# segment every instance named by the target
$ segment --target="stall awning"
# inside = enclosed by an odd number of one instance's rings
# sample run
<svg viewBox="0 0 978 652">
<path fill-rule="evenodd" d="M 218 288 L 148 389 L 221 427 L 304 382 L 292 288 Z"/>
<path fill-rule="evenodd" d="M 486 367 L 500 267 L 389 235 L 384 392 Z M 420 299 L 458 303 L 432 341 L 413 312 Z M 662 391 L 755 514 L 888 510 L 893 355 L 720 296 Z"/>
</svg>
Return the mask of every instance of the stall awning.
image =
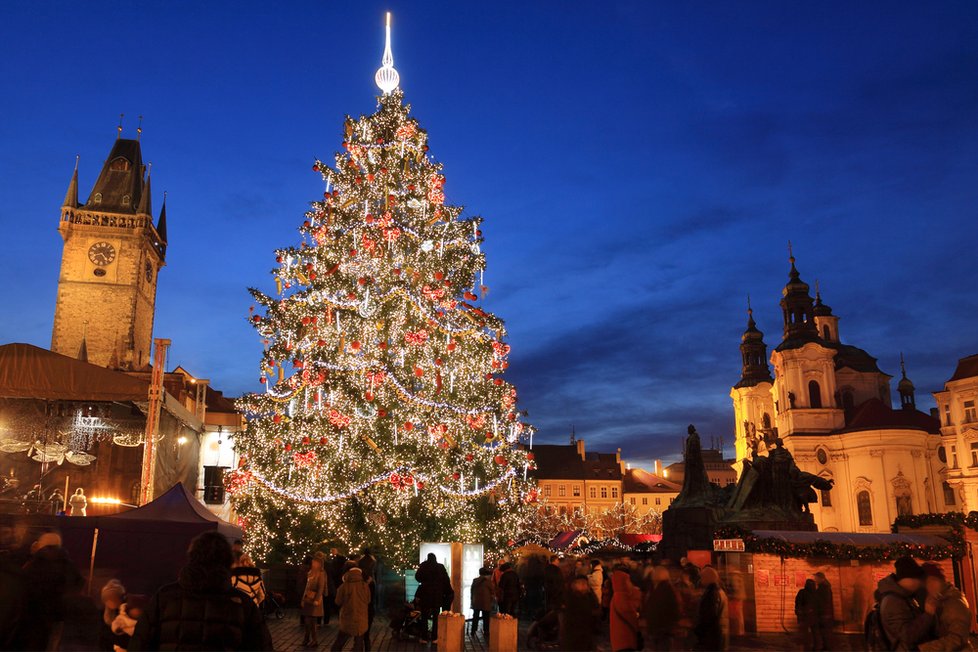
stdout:
<svg viewBox="0 0 978 652">
<path fill-rule="evenodd" d="M 111 370 L 28 344 L 13 343 L 0 346 L 0 398 L 9 398 L 78 401 L 117 401 L 144 402 L 148 400 L 149 383 L 121 372 Z"/>
<path fill-rule="evenodd" d="M 820 540 L 837 545 L 850 545 L 860 547 L 865 547 L 904 543 L 911 545 L 932 546 L 946 546 L 949 541 L 936 535 L 900 533 L 895 534 L 885 533 L 820 532 L 804 531 L 753 530 L 752 534 L 756 537 L 763 539 L 779 539 L 788 543 L 797 544 L 810 544 Z"/>
</svg>

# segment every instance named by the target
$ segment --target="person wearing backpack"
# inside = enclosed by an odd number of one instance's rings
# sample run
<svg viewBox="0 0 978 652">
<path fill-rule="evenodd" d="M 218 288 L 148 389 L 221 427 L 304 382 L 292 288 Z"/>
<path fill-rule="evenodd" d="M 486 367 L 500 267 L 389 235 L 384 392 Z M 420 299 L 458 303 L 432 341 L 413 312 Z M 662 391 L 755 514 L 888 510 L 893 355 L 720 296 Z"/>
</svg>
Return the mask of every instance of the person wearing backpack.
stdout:
<svg viewBox="0 0 978 652">
<path fill-rule="evenodd" d="M 934 604 L 936 623 L 936 638 L 919 645 L 920 652 L 950 652 L 969 651 L 973 649 L 969 639 L 971 617 L 968 602 L 958 589 L 946 581 L 943 569 L 938 565 L 926 562 L 923 566 L 925 574 L 925 586 L 928 594 L 927 603 Z"/>
<path fill-rule="evenodd" d="M 916 650 L 919 643 L 926 639 L 934 622 L 932 605 L 925 611 L 916 599 L 916 595 L 922 586 L 925 570 L 912 558 L 908 556 L 898 559 L 895 563 L 895 572 L 880 580 L 876 592 L 877 606 L 873 609 L 878 613 L 869 615 L 868 622 L 877 616 L 880 642 L 886 645 L 885 650 L 904 651 Z M 866 635 L 871 636 L 875 632 L 868 631 Z"/>
</svg>

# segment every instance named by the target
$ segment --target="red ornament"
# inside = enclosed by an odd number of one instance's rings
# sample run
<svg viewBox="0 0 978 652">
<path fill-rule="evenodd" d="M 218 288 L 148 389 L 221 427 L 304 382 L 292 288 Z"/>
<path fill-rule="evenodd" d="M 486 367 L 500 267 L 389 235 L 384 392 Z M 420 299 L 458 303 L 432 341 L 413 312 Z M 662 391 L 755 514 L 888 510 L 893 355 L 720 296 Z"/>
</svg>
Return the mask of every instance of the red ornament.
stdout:
<svg viewBox="0 0 978 652">
<path fill-rule="evenodd" d="M 436 280 L 440 280 L 444 279 L 444 274 L 439 271 L 434 273 L 434 277 Z"/>
<path fill-rule="evenodd" d="M 327 442 L 328 441 L 326 437 L 321 437 L 319 441 L 319 442 L 321 445 L 325 445 Z"/>
<path fill-rule="evenodd" d="M 383 138 L 378 137 L 376 140 L 376 143 L 379 144 L 383 144 Z"/>
<path fill-rule="evenodd" d="M 452 479 L 456 480 L 456 481 L 460 479 L 460 473 L 456 472 L 452 474 Z"/>
<path fill-rule="evenodd" d="M 446 348 L 449 352 L 454 351 L 456 347 L 456 343 L 454 342 L 450 342 L 447 346 Z"/>
<path fill-rule="evenodd" d="M 386 350 L 387 346 L 387 342 L 385 341 L 381 341 L 378 343 L 378 347 L 382 350 Z"/>
<path fill-rule="evenodd" d="M 292 445 L 288 443 L 284 445 L 284 450 L 287 451 L 291 451 L 292 449 Z"/>
<path fill-rule="evenodd" d="M 318 164 L 313 164 L 312 169 L 314 171 L 319 171 L 319 168 Z"/>
<path fill-rule="evenodd" d="M 372 402 L 375 398 L 373 393 L 368 391 L 365 395 L 365 399 L 369 402 Z"/>
<path fill-rule="evenodd" d="M 404 422 L 403 427 L 406 431 L 410 431 L 413 429 L 414 425 L 412 422 Z"/>
<path fill-rule="evenodd" d="M 282 418 L 281 414 L 277 413 L 273 416 L 273 422 L 277 424 L 281 422 Z"/>
<path fill-rule="evenodd" d="M 474 455 L 470 453 L 467 453 L 465 457 L 466 461 L 468 461 L 470 462 L 474 460 Z"/>
<path fill-rule="evenodd" d="M 479 298 L 475 294 L 468 291 L 466 291 L 463 295 L 465 299 L 469 300 L 470 301 L 475 301 Z"/>
<path fill-rule="evenodd" d="M 361 347 L 361 343 L 358 341 L 354 341 L 351 343 L 351 347 L 354 351 L 358 351 Z"/>
<path fill-rule="evenodd" d="M 314 280 L 318 277 L 317 276 L 316 272 L 310 272 L 309 275 L 308 274 L 310 280 Z"/>
<path fill-rule="evenodd" d="M 357 255 L 357 250 L 355 249 L 351 249 L 349 253 L 349 256 L 352 257 L 356 257 Z"/>
<path fill-rule="evenodd" d="M 504 456 L 500 455 L 496 455 L 494 458 L 495 463 L 498 465 L 502 466 L 506 464 L 506 459 Z"/>
<path fill-rule="evenodd" d="M 257 323 L 261 321 L 261 317 L 258 315 L 254 315 L 253 318 L 252 318 L 255 323 Z"/>
<path fill-rule="evenodd" d="M 408 475 L 403 477 L 403 482 L 404 484 L 409 486 L 413 484 L 414 484 L 414 480 L 413 476 Z"/>
<path fill-rule="evenodd" d="M 419 367 L 415 367 L 414 369 L 414 373 L 416 377 L 421 377 L 425 374 L 424 373 L 423 369 Z"/>
<path fill-rule="evenodd" d="M 527 453 L 526 458 L 531 461 L 535 459 L 535 454 L 531 451 Z"/>
<path fill-rule="evenodd" d="M 379 409 L 378 412 L 378 417 L 383 418 L 387 416 L 387 414 L 386 410 L 382 409 Z"/>
<path fill-rule="evenodd" d="M 496 386 L 502 386 L 504 381 L 501 379 L 498 378 L 493 381 Z"/>
<path fill-rule="evenodd" d="M 424 488 L 424 484 L 422 481 L 418 481 L 416 484 L 417 489 L 420 490 Z"/>
<path fill-rule="evenodd" d="M 283 258 L 281 256 L 277 256 L 276 258 L 276 262 L 278 263 L 282 263 L 283 262 Z"/>
<path fill-rule="evenodd" d="M 317 346 L 322 347 L 326 345 L 326 344 L 325 340 L 321 339 L 317 340 Z"/>
<path fill-rule="evenodd" d="M 261 376 L 259 380 L 259 383 L 263 384 L 267 383 L 267 381 L 266 377 L 262 376 Z"/>
<path fill-rule="evenodd" d="M 302 442 L 303 445 L 307 445 L 310 444 L 310 439 L 308 436 L 304 436 L 306 437 L 303 437 Z"/>
<path fill-rule="evenodd" d="M 394 274 L 396 275 L 400 275 L 401 273 L 401 269 L 397 268 L 396 267 L 393 271 Z"/>
</svg>

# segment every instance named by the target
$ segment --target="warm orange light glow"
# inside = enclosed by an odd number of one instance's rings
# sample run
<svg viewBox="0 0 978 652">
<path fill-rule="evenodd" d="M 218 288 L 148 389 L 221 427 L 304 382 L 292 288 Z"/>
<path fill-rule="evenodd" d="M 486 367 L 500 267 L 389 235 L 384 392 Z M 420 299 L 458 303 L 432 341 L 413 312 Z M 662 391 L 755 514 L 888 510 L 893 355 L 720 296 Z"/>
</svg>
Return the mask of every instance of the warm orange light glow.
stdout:
<svg viewBox="0 0 978 652">
<path fill-rule="evenodd" d="M 89 499 L 89 502 L 96 504 L 107 504 L 118 505 L 123 504 L 121 500 L 117 498 L 103 497 L 93 497 Z"/>
</svg>

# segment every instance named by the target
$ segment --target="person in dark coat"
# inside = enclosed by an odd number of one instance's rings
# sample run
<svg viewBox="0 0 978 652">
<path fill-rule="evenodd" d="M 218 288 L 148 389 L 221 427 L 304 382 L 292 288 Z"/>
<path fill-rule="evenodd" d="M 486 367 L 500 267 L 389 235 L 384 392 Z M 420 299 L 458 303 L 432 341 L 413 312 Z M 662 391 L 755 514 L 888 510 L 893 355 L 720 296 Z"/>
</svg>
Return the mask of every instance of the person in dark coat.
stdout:
<svg viewBox="0 0 978 652">
<path fill-rule="evenodd" d="M 544 568 L 543 577 L 546 605 L 548 611 L 558 609 L 562 603 L 566 582 L 560 563 L 559 557 L 554 555 L 550 557 L 550 563 Z"/>
<path fill-rule="evenodd" d="M 705 567 L 702 572 L 700 578 L 701 585 L 704 589 L 698 608 L 698 617 L 694 632 L 696 639 L 695 650 L 711 651 L 711 652 L 727 650 L 729 639 L 729 625 L 728 602 L 726 594 L 720 584 L 719 576 L 716 570 L 711 567 Z"/>
<path fill-rule="evenodd" d="M 501 613 L 516 617 L 518 610 L 519 602 L 521 594 L 521 583 L 519 577 L 511 563 L 507 562 L 501 567 L 502 573 L 499 582 L 499 608 Z"/>
<path fill-rule="evenodd" d="M 479 576 L 473 580 L 470 590 L 471 606 L 473 613 L 471 632 L 472 637 L 476 635 L 481 617 L 482 623 L 483 636 L 488 640 L 489 632 L 488 618 L 492 611 L 494 602 L 491 576 L 492 570 L 484 567 L 479 569 Z"/>
<path fill-rule="evenodd" d="M 425 640 L 437 641 L 437 634 L 438 615 L 445 606 L 446 598 L 454 595 L 450 579 L 445 566 L 438 562 L 434 553 L 429 553 L 425 561 L 421 563 L 415 574 L 415 578 L 419 585 L 416 595 L 425 629 Z M 429 636 L 429 622 L 431 623 Z M 447 603 L 452 603 L 450 598 Z"/>
<path fill-rule="evenodd" d="M 231 586 L 231 572 L 232 556 L 231 547 L 224 536 L 214 530 L 199 535 L 192 541 L 188 553 L 188 562 L 181 570 L 176 583 L 163 586 L 156 594 L 140 618 L 130 641 L 129 652 L 139 652 L 144 650 L 219 651 L 223 650 L 272 651 L 272 640 L 262 615 L 249 597 Z"/>
<path fill-rule="evenodd" d="M 596 596 L 590 589 L 586 577 L 577 577 L 569 585 L 560 614 L 560 650 L 567 652 L 590 652 L 595 649 L 594 637 L 600 624 L 601 608 Z"/>
<path fill-rule="evenodd" d="M 918 645 L 928 637 L 934 623 L 933 610 L 925 610 L 917 599 L 917 595 L 923 584 L 924 570 L 911 556 L 898 558 L 895 564 L 895 572 L 879 581 L 875 595 L 879 608 L 880 621 L 883 631 L 891 649 L 903 651 L 916 650 Z"/>
<path fill-rule="evenodd" d="M 330 556 L 326 563 L 327 583 L 327 603 L 324 618 L 324 623 L 329 624 L 330 611 L 338 610 L 335 600 L 337 590 L 341 583 L 347 561 L 347 558 L 339 552 L 337 548 L 330 549 Z"/>
<path fill-rule="evenodd" d="M 816 618 L 815 627 L 816 635 L 815 650 L 826 650 L 833 649 L 831 638 L 832 631 L 834 624 L 834 611 L 832 589 L 824 573 L 818 571 L 815 575 L 816 591 L 815 596 Z"/>
<path fill-rule="evenodd" d="M 817 610 L 816 606 L 817 596 L 816 582 L 812 579 L 807 579 L 803 588 L 796 593 L 794 609 L 798 625 L 800 639 L 804 650 L 815 650 L 818 639 L 817 628 Z"/>
<path fill-rule="evenodd" d="M 368 606 L 368 628 L 364 638 L 366 650 L 370 648 L 370 633 L 375 617 L 377 601 L 377 583 L 376 579 L 377 569 L 377 560 L 368 547 L 362 548 L 362 555 L 357 564 L 361 571 L 363 580 L 369 589 L 370 599 Z"/>
<path fill-rule="evenodd" d="M 65 597 L 81 589 L 83 582 L 82 577 L 61 546 L 62 540 L 57 532 L 45 532 L 31 546 L 31 556 L 23 568 L 23 576 L 27 594 L 26 622 L 24 626 L 26 649 L 43 650 L 59 650 L 65 617 Z"/>
<path fill-rule="evenodd" d="M 653 651 L 667 652 L 672 650 L 673 638 L 677 633 L 681 612 L 679 597 L 672 584 L 668 569 L 664 566 L 655 566 L 652 572 L 652 586 L 647 595 L 644 603 L 642 612 L 648 636 L 648 643 Z"/>
</svg>

